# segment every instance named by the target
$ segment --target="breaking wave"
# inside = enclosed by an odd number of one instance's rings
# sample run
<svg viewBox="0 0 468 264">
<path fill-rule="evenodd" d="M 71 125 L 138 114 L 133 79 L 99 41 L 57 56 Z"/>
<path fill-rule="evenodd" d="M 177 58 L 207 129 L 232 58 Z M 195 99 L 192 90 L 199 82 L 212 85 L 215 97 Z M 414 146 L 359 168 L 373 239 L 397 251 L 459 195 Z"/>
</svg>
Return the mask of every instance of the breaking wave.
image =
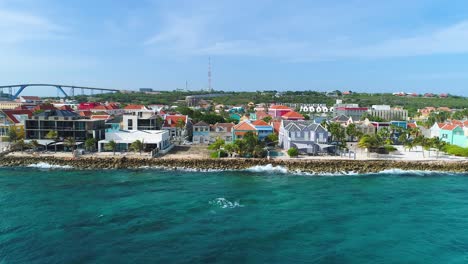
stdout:
<svg viewBox="0 0 468 264">
<path fill-rule="evenodd" d="M 244 207 L 244 205 L 242 205 L 237 201 L 232 202 L 226 199 L 221 197 L 222 198 L 217 198 L 209 202 L 210 205 L 217 206 L 217 207 L 225 209 L 226 208 L 231 208 Z"/>
<path fill-rule="evenodd" d="M 57 165 L 51 164 L 44 162 L 38 162 L 40 163 L 32 164 L 28 165 L 27 167 L 43 169 L 71 169 L 74 167 L 67 165 Z"/>
</svg>

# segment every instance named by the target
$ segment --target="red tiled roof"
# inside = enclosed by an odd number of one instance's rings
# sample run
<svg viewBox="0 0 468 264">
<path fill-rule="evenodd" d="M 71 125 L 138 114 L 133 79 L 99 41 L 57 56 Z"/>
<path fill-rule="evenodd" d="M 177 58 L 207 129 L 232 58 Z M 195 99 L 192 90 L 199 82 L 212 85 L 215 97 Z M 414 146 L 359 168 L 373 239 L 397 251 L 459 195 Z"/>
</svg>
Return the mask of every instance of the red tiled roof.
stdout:
<svg viewBox="0 0 468 264">
<path fill-rule="evenodd" d="M 279 133 L 280 128 L 281 124 L 281 121 L 273 121 L 272 124 L 275 133 Z"/>
<path fill-rule="evenodd" d="M 416 128 L 417 126 L 417 124 L 415 123 L 409 123 L 408 122 L 407 127 L 412 128 Z"/>
<path fill-rule="evenodd" d="M 437 123 L 438 127 L 441 128 L 445 126 L 447 124 L 445 123 Z"/>
<path fill-rule="evenodd" d="M 257 126 L 269 126 L 269 124 L 264 121 L 260 119 L 261 120 L 257 120 L 253 122 L 252 121 L 252 125 Z"/>
<path fill-rule="evenodd" d="M 163 127 L 176 127 L 179 120 L 181 120 L 185 123 L 186 123 L 187 117 L 186 115 L 166 115 L 164 122 Z"/>
<path fill-rule="evenodd" d="M 264 111 L 257 111 L 256 114 L 257 120 L 262 119 L 264 119 L 266 117 L 271 117 L 271 115 L 270 115 Z"/>
<path fill-rule="evenodd" d="M 59 110 L 63 110 L 74 111 L 69 105 L 64 105 L 60 107 Z"/>
<path fill-rule="evenodd" d="M 33 110 L 35 111 L 42 110 L 57 110 L 53 105 L 49 104 L 43 104 L 35 106 Z"/>
<path fill-rule="evenodd" d="M 463 124 L 463 122 L 458 120 L 452 120 L 451 122 L 452 124 L 462 126 Z"/>
<path fill-rule="evenodd" d="M 286 109 L 290 110 L 292 109 L 288 107 L 283 105 L 272 105 L 274 106 L 270 106 L 269 109 Z"/>
<path fill-rule="evenodd" d="M 99 106 L 95 106 L 92 110 L 108 110 L 108 107 L 103 105 L 97 105 Z"/>
<path fill-rule="evenodd" d="M 91 119 L 96 119 L 105 120 L 110 119 L 111 115 L 91 115 Z"/>
<path fill-rule="evenodd" d="M 33 117 L 32 116 L 32 111 L 28 110 L 3 110 L 3 112 L 7 115 L 9 119 L 15 123 L 20 123 L 20 121 L 16 119 L 17 118 L 13 115 L 28 115 L 29 118 Z"/>
<path fill-rule="evenodd" d="M 452 124 L 451 124 L 447 124 L 443 127 L 442 128 L 443 130 L 447 130 L 451 131 L 457 128 L 458 127 L 460 126 Z"/>
<path fill-rule="evenodd" d="M 287 119 L 304 119 L 304 116 L 299 113 L 298 113 L 294 111 L 291 111 L 287 113 L 286 112 L 283 116 L 282 114 L 282 118 Z"/>
<path fill-rule="evenodd" d="M 124 107 L 126 108 L 123 109 L 128 110 L 141 110 L 145 109 L 145 106 L 143 105 L 135 105 L 131 104 Z"/>
<path fill-rule="evenodd" d="M 251 123 L 246 122 L 242 122 L 238 124 L 233 127 L 234 130 L 256 130 L 255 127 L 250 124 Z"/>
</svg>

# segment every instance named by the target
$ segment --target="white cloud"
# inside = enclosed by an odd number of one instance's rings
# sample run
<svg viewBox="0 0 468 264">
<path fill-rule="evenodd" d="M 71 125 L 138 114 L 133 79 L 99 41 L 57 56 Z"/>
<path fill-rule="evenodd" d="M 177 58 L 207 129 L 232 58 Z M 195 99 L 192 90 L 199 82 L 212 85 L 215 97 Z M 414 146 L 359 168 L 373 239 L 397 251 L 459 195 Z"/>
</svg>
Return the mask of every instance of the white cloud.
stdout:
<svg viewBox="0 0 468 264">
<path fill-rule="evenodd" d="M 4 9 L 0 9 L 0 43 L 15 43 L 27 40 L 36 39 L 43 39 L 53 37 L 57 37 L 66 30 L 62 27 L 52 22 L 47 18 L 29 13 L 15 11 Z"/>
<path fill-rule="evenodd" d="M 336 39 L 341 36 L 329 36 L 329 40 L 304 40 L 288 38 L 287 31 L 282 38 L 272 38 L 259 36 L 259 39 L 224 39 L 222 33 L 208 30 L 210 23 L 216 23 L 205 18 L 182 18 L 172 17 L 164 26 L 160 32 L 144 42 L 146 46 L 164 53 L 170 52 L 184 56 L 213 55 L 236 56 L 255 56 L 279 58 L 286 60 L 299 62 L 304 61 L 338 60 L 343 59 L 367 59 L 432 55 L 439 54 L 451 54 L 468 53 L 468 20 L 410 37 L 404 37 L 385 40 L 375 44 L 352 44 L 353 35 L 348 33 L 346 43 L 336 43 Z"/>
</svg>

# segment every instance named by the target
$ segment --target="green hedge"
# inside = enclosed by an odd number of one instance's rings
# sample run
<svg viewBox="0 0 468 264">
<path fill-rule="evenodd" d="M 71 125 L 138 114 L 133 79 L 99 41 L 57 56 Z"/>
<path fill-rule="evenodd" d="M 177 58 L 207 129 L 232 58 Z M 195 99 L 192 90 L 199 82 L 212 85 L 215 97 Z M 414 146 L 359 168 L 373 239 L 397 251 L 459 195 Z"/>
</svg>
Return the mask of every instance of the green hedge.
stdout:
<svg viewBox="0 0 468 264">
<path fill-rule="evenodd" d="M 464 148 L 456 145 L 447 145 L 444 150 L 446 153 L 451 155 L 463 157 L 468 157 L 468 148 Z"/>
</svg>

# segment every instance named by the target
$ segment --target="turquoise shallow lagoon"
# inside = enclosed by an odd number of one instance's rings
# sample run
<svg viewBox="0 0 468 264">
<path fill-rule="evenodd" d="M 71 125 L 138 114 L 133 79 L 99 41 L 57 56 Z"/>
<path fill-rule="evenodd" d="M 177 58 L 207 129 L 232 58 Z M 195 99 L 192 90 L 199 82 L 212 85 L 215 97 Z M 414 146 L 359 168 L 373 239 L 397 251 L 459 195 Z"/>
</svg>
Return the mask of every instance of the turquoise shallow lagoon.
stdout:
<svg viewBox="0 0 468 264">
<path fill-rule="evenodd" d="M 93 171 L 23 168 L 0 168 L 0 263 L 413 263 L 468 263 L 468 175 L 458 174 L 392 172 L 368 175 L 338 176 L 312 176 L 296 175 L 279 172 L 194 172 L 151 170 L 115 170 Z"/>
</svg>

